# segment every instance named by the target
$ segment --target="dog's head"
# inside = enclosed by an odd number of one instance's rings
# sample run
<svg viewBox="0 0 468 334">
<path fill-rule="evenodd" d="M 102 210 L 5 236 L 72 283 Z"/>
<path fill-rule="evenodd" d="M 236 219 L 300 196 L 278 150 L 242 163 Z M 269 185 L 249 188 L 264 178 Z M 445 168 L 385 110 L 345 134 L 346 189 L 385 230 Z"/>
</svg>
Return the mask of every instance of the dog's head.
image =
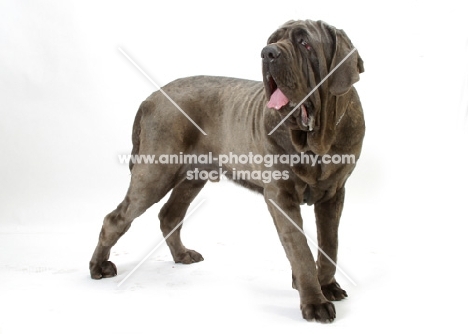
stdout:
<svg viewBox="0 0 468 334">
<path fill-rule="evenodd" d="M 327 107 L 330 96 L 340 96 L 346 94 L 355 82 L 359 81 L 359 74 L 364 71 L 362 60 L 349 39 L 344 32 L 321 21 L 289 21 L 282 26 L 269 37 L 267 46 L 263 48 L 261 55 L 263 60 L 263 78 L 268 107 L 279 111 L 283 116 L 300 104 L 287 123 L 293 130 L 317 132 L 324 121 L 322 114 Z"/>
</svg>

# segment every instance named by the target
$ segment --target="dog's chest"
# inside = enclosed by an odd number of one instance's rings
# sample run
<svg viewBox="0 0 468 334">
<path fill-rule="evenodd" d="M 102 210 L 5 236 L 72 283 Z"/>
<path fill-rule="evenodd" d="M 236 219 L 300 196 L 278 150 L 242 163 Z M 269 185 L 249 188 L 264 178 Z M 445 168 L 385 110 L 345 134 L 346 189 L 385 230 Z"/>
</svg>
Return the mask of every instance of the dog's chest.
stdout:
<svg viewBox="0 0 468 334">
<path fill-rule="evenodd" d="M 337 168 L 337 166 L 319 165 L 312 166 L 303 164 L 304 165 L 297 165 L 292 167 L 292 170 L 295 176 L 300 179 L 299 183 L 302 183 L 296 188 L 301 199 L 301 204 L 311 205 L 319 201 L 324 201 L 334 196 L 337 190 L 343 187 L 346 180 L 352 171 L 345 166 L 341 168 Z"/>
</svg>

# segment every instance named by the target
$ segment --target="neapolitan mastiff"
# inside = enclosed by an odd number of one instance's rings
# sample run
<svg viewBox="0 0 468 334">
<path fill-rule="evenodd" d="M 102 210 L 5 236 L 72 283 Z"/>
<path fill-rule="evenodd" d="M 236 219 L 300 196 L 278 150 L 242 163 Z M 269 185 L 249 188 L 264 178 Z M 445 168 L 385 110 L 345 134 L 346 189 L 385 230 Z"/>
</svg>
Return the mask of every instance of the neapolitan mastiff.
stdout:
<svg viewBox="0 0 468 334">
<path fill-rule="evenodd" d="M 137 113 L 133 127 L 133 155 L 200 154 L 211 152 L 214 156 L 224 154 L 289 155 L 305 153 L 320 157 L 345 154 L 359 157 L 365 130 L 363 114 L 359 98 L 353 85 L 364 70 L 362 60 L 345 33 L 321 21 L 288 21 L 271 35 L 261 53 L 263 68 L 263 83 L 235 78 L 201 76 L 178 79 L 162 88 L 207 135 L 205 135 L 158 90 L 142 103 Z M 233 180 L 263 195 L 292 268 L 293 286 L 299 291 L 302 314 L 305 319 L 326 322 L 335 319 L 335 309 L 332 302 L 348 296 L 335 280 L 338 238 L 337 232 L 345 195 L 345 182 L 356 165 L 348 163 L 306 164 L 284 165 L 267 167 L 263 164 L 241 164 L 235 161 L 221 166 L 232 176 L 232 170 L 262 171 L 285 169 L 288 176 L 274 179 L 267 183 L 259 179 Z M 116 267 L 109 259 L 111 248 L 129 228 L 133 220 L 172 190 L 170 197 L 159 213 L 161 229 L 165 238 L 183 219 L 189 206 L 207 181 L 202 179 L 187 178 L 187 173 L 195 167 L 208 171 L 220 169 L 218 164 L 131 164 L 131 182 L 126 196 L 116 209 L 105 217 L 97 246 L 90 262 L 91 277 L 97 279 L 116 276 Z M 330 259 L 319 252 L 316 264 L 304 235 L 290 220 L 302 228 L 302 221 L 299 205 L 303 204 L 314 205 L 319 247 Z M 203 257 L 198 252 L 186 248 L 180 240 L 180 227 L 166 239 L 174 261 L 187 264 L 202 261 Z M 273 132 L 276 127 L 296 106 L 295 111 Z M 302 101 L 313 89 L 314 91 L 303 103 Z"/>
</svg>

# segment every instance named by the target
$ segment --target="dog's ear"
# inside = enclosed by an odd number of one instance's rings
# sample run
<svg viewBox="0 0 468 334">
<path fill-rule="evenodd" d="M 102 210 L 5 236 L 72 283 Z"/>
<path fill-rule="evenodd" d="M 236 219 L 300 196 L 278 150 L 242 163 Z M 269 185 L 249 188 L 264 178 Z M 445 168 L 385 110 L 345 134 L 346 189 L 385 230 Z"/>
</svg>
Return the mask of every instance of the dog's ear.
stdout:
<svg viewBox="0 0 468 334">
<path fill-rule="evenodd" d="M 335 50 L 330 67 L 330 71 L 334 69 L 345 57 L 349 56 L 334 72 L 330 77 L 329 89 L 332 95 L 339 96 L 348 92 L 352 85 L 358 81 L 359 81 L 359 74 L 364 72 L 364 67 L 363 62 L 357 50 L 355 50 L 350 40 L 344 31 L 339 29 L 335 29 Z"/>
</svg>

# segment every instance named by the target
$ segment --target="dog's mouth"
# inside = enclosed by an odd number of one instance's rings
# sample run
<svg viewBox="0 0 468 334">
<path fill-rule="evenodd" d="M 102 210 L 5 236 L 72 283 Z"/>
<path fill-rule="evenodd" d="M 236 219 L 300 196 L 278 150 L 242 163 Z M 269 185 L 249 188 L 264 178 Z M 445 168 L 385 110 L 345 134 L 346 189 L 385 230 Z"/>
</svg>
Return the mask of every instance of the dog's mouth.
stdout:
<svg viewBox="0 0 468 334">
<path fill-rule="evenodd" d="M 306 102 L 302 103 L 298 108 L 296 103 L 292 102 L 282 90 L 278 85 L 271 74 L 267 73 L 265 82 L 266 94 L 268 99 L 267 107 L 272 109 L 279 110 L 287 105 L 292 108 L 299 110 L 300 117 L 300 122 L 302 126 L 304 131 L 313 131 L 314 125 L 314 119 L 313 115 L 311 111 L 311 106 Z M 297 111 L 293 113 L 297 115 Z"/>
</svg>

